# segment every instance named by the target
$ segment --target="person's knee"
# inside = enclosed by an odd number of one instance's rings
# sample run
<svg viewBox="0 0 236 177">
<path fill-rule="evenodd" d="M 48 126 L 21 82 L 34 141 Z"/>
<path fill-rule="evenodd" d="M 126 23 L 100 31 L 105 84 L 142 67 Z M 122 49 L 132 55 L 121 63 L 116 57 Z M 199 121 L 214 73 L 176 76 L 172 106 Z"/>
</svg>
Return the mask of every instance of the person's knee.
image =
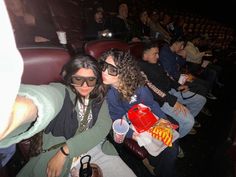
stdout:
<svg viewBox="0 0 236 177">
<path fill-rule="evenodd" d="M 197 94 L 196 96 L 198 97 L 197 102 L 201 104 L 201 105 L 205 105 L 207 100 L 206 97 L 205 97 L 201 95 Z"/>
<path fill-rule="evenodd" d="M 188 113 L 185 118 L 186 119 L 186 123 L 188 127 L 188 129 L 191 129 L 193 126 L 195 121 L 193 115 L 190 113 Z"/>
</svg>

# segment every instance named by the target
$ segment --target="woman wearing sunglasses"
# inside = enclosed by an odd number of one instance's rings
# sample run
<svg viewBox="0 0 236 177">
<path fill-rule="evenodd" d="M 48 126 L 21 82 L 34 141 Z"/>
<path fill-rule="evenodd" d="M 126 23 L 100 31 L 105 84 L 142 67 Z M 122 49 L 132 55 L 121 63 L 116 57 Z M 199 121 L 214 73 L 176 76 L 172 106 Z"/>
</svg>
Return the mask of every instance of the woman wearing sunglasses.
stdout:
<svg viewBox="0 0 236 177">
<path fill-rule="evenodd" d="M 154 101 L 152 94 L 145 85 L 145 81 L 141 74 L 135 61 L 129 52 L 125 52 L 118 50 L 112 50 L 105 52 L 100 58 L 102 69 L 102 73 L 103 83 L 110 86 L 110 88 L 107 95 L 107 99 L 109 110 L 110 115 L 113 121 L 122 118 L 128 111 L 133 105 L 141 103 L 151 108 L 152 112 L 161 118 L 166 118 L 166 115 L 162 112 L 158 103 Z M 148 159 L 151 165 L 155 168 L 153 172 L 156 175 L 163 177 L 176 177 L 175 170 L 175 162 L 177 155 L 177 146 L 174 142 L 172 148 L 167 148 L 163 151 L 156 157 L 149 155 Z M 127 134 L 127 137 L 135 140 L 139 134 L 130 129 Z"/>
<path fill-rule="evenodd" d="M 17 176 L 28 177 L 46 177 L 69 176 L 69 172 L 73 165 L 72 161 L 87 154 L 91 156 L 91 162 L 97 164 L 102 170 L 104 177 L 114 177 L 127 176 L 132 177 L 136 176 L 133 172 L 120 158 L 114 148 L 106 139 L 106 137 L 110 130 L 112 121 L 109 115 L 106 100 L 104 100 L 105 90 L 102 81 L 100 69 L 95 59 L 86 55 L 80 55 L 66 64 L 62 70 L 62 74 L 65 84 L 55 83 L 48 85 L 34 86 L 36 85 L 22 85 L 20 89 L 12 115 L 12 124 L 18 124 L 17 120 L 22 120 L 18 125 L 10 125 L 18 129 L 11 134 L 0 141 L 0 146 L 7 146 L 29 137 L 43 129 L 43 150 L 39 155 L 32 157 L 29 161 L 18 174 Z"/>
</svg>

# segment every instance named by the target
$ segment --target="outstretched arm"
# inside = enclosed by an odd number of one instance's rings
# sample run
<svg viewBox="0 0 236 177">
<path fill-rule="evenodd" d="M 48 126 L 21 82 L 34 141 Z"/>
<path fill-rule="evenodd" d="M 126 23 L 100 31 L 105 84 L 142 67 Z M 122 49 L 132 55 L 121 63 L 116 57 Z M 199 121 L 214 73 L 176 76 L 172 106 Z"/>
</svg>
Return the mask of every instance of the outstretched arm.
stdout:
<svg viewBox="0 0 236 177">
<path fill-rule="evenodd" d="M 4 121 L 5 123 L 4 130 L 2 127 L 0 135 L 0 147 L 8 147 L 8 146 L 19 142 L 24 139 L 30 138 L 35 134 L 44 129 L 57 114 L 61 109 L 64 99 L 65 89 L 64 85 L 57 83 L 53 83 L 49 85 L 26 85 L 22 84 L 20 87 L 17 98 L 13 107 L 12 108 L 12 112 L 8 118 Z"/>
<path fill-rule="evenodd" d="M 0 140 L 7 136 L 10 133 L 18 127 L 26 123 L 28 123 L 32 122 L 36 119 L 37 115 L 37 108 L 36 106 L 31 99 L 21 96 L 17 96 L 17 97 L 13 106 L 11 114 L 9 118 L 5 124 L 5 128 L 4 126 L 3 128 L 0 135 Z"/>
</svg>

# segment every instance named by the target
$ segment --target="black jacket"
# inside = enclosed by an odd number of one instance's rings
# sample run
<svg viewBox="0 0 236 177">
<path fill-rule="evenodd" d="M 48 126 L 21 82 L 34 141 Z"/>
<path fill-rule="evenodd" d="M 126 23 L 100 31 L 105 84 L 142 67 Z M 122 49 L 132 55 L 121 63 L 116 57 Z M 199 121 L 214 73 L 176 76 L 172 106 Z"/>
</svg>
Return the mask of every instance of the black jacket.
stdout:
<svg viewBox="0 0 236 177">
<path fill-rule="evenodd" d="M 140 61 L 139 64 L 140 67 L 142 71 L 146 74 L 149 81 L 153 84 L 159 89 L 165 93 L 166 95 L 165 97 L 161 97 L 161 96 L 156 94 L 152 91 L 154 98 L 160 105 L 163 105 L 165 101 L 166 102 L 170 104 L 169 105 L 173 107 L 175 104 L 177 100 L 178 99 L 174 96 L 168 93 L 171 89 L 172 88 L 174 88 L 176 90 L 180 85 L 179 83 L 171 79 L 164 70 L 160 64 L 152 64 L 144 61 Z"/>
</svg>

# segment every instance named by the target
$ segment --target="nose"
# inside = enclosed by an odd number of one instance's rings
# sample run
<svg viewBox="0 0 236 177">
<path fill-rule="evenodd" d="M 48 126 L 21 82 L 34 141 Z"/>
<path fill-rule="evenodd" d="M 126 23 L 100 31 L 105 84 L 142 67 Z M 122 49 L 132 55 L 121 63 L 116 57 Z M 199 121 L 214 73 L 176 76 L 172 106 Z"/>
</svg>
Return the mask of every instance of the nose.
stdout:
<svg viewBox="0 0 236 177">
<path fill-rule="evenodd" d="M 106 67 L 105 71 L 103 71 L 101 72 L 107 75 L 108 75 L 108 69 Z"/>
<path fill-rule="evenodd" d="M 87 82 L 85 80 L 82 85 L 82 87 L 88 87 Z"/>
</svg>

